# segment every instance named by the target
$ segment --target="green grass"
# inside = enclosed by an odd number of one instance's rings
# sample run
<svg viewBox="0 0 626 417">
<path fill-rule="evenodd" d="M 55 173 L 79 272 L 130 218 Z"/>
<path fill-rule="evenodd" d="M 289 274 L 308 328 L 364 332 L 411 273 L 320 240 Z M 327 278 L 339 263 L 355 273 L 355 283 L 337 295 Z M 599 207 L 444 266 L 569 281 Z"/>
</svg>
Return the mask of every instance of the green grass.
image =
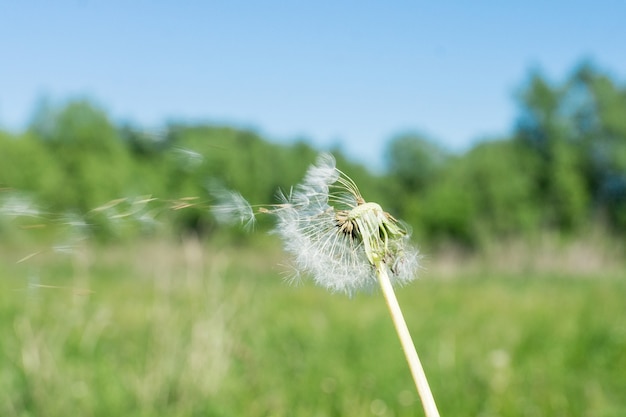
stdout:
<svg viewBox="0 0 626 417">
<path fill-rule="evenodd" d="M 16 264 L 29 250 L 5 249 L 0 256 L 0 416 L 406 416 L 424 415 L 381 294 L 363 294 L 351 299 L 313 287 L 309 282 L 290 287 L 281 279 L 283 258 L 279 251 L 249 247 L 220 249 L 190 241 L 177 245 L 160 242 L 120 247 L 86 248 L 71 254 L 43 253 Z M 442 416 L 626 416 L 626 277 L 508 276 L 460 276 L 442 279 L 426 270 L 421 279 L 397 293 Z"/>
</svg>

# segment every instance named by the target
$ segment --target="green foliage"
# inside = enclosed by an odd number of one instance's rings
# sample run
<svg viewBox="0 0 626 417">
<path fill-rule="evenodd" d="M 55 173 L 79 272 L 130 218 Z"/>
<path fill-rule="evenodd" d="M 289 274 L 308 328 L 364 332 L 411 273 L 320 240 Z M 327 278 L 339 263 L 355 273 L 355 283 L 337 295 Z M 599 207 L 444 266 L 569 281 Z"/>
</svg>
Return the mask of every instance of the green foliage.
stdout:
<svg viewBox="0 0 626 417">
<path fill-rule="evenodd" d="M 411 204 L 406 218 L 420 231 L 424 232 L 429 239 L 450 239 L 469 245 L 475 243 L 472 220 L 476 214 L 476 208 L 473 204 L 471 197 L 472 189 L 465 186 L 465 172 L 458 164 L 461 160 L 457 164 L 451 162 L 446 172 L 433 183 L 423 194 L 416 196 L 409 200 Z M 457 161 L 456 157 L 453 161 Z"/>
<path fill-rule="evenodd" d="M 434 180 L 441 171 L 449 156 L 437 143 L 418 134 L 410 133 L 399 135 L 389 141 L 386 155 L 388 171 L 392 178 L 396 181 L 406 190 L 413 193 L 422 191 L 430 183 Z"/>
<path fill-rule="evenodd" d="M 483 238 L 507 238 L 531 235 L 543 230 L 551 230 L 573 234 L 586 232 L 592 220 L 600 221 L 619 234 L 625 232 L 626 204 L 626 125 L 622 116 L 626 113 L 626 89 L 615 84 L 610 78 L 587 63 L 582 63 L 561 86 L 550 82 L 539 73 L 532 73 L 519 94 L 520 111 L 512 137 L 481 142 L 462 155 L 451 157 L 434 144 L 418 135 L 404 135 L 394 138 L 388 145 L 387 155 L 391 194 L 392 208 L 413 226 L 418 235 L 427 240 L 451 239 L 472 246 L 479 244 Z"/>
<path fill-rule="evenodd" d="M 624 230 L 623 225 L 616 214 L 626 210 L 626 164 L 624 160 L 626 144 L 626 126 L 621 115 L 626 113 L 626 90 L 615 85 L 607 75 L 603 74 L 588 63 L 583 63 L 577 68 L 569 79 L 561 85 L 552 86 L 538 74 L 534 74 L 521 96 L 521 112 L 515 138 L 540 156 L 537 183 L 547 203 L 545 221 L 550 225 L 569 230 L 575 229 L 592 216 L 592 211 L 607 213 L 610 224 L 620 230 Z"/>
<path fill-rule="evenodd" d="M 522 235 L 537 229 L 539 225 L 539 195 L 535 185 L 536 157 L 526 149 L 509 140 L 493 140 L 478 145 L 461 157 L 450 158 L 438 174 L 421 193 L 411 195 L 405 208 L 406 217 L 414 226 L 418 232 L 431 239 L 446 238 L 472 246 L 477 245 L 483 237 L 496 236 L 500 238 Z"/>
<path fill-rule="evenodd" d="M 57 194 L 64 184 L 64 177 L 57 161 L 44 145 L 31 134 L 27 134 L 16 137 L 0 132 L 0 188 L 8 189 L 31 195 L 35 198 L 51 204 L 56 198 Z"/>
<path fill-rule="evenodd" d="M 539 196 L 535 187 L 536 157 L 513 142 L 505 140 L 488 142 L 479 145 L 470 151 L 465 159 L 466 166 L 464 178 L 468 182 L 467 186 L 473 188 L 472 197 L 474 201 L 472 205 L 476 208 L 476 222 L 491 235 L 506 236 L 510 237 L 520 233 L 527 233 L 536 229 L 538 225 L 537 210 Z"/>
<path fill-rule="evenodd" d="M 126 196 L 126 185 L 130 182 L 131 162 L 130 155 L 118 135 L 115 127 L 108 119 L 105 113 L 88 102 L 76 101 L 68 104 L 50 117 L 45 130 L 36 124 L 30 129 L 39 135 L 39 139 L 47 146 L 63 173 L 63 186 L 58 189 L 54 203 L 58 209 L 75 209 L 81 212 L 86 212 L 112 199 Z"/>
<path fill-rule="evenodd" d="M 544 204 L 542 216 L 545 225 L 570 230 L 582 224 L 588 212 L 588 200 L 583 173 L 580 167 L 581 149 L 573 142 L 569 131 L 568 120 L 561 108 L 566 105 L 562 99 L 563 93 L 552 88 L 539 75 L 534 74 L 522 97 L 522 113 L 518 125 L 517 137 L 520 142 L 536 153 L 539 159 L 536 174 L 536 181 L 539 195 L 543 198 Z"/>
</svg>

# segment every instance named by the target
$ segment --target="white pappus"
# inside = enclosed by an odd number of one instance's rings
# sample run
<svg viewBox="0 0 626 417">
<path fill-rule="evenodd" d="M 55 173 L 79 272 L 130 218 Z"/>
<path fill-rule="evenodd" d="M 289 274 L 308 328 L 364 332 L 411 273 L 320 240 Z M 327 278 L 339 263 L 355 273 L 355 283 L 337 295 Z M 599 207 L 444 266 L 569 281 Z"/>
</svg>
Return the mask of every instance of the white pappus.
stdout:
<svg viewBox="0 0 626 417">
<path fill-rule="evenodd" d="M 419 263 L 418 251 L 411 245 L 408 229 L 375 203 L 365 201 L 355 183 L 335 166 L 335 160 L 331 154 L 321 154 L 314 165 L 309 168 L 302 182 L 294 187 L 288 194 L 280 193 L 280 203 L 258 211 L 275 215 L 278 220 L 274 230 L 282 239 L 286 251 L 293 256 L 296 270 L 312 275 L 315 283 L 334 292 L 343 292 L 350 295 L 361 289 L 369 289 L 377 285 L 377 268 L 384 268 L 394 284 L 404 284 L 415 278 Z M 214 210 L 220 220 L 226 220 L 225 212 L 243 223 L 248 223 L 255 215 L 249 204 L 237 193 L 232 192 L 230 202 L 224 202 L 225 193 L 221 193 L 218 206 Z M 251 217 L 243 219 L 242 213 Z"/>
</svg>

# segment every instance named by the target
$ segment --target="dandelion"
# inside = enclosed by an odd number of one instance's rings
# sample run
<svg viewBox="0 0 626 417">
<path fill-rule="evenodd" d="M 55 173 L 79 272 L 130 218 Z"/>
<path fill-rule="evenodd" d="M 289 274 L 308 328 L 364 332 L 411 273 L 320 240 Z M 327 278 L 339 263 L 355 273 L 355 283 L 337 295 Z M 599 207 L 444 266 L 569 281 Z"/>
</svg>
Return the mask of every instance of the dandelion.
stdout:
<svg viewBox="0 0 626 417">
<path fill-rule="evenodd" d="M 322 154 L 308 170 L 303 181 L 288 193 L 279 193 L 280 203 L 258 211 L 275 215 L 277 219 L 275 231 L 283 240 L 285 250 L 293 256 L 296 270 L 310 274 L 316 283 L 334 292 L 342 292 L 350 295 L 359 290 L 373 288 L 378 282 L 384 295 L 403 348 L 427 417 L 434 417 L 439 415 L 430 389 L 393 289 L 393 284 L 405 284 L 414 279 L 419 265 L 418 251 L 411 245 L 409 229 L 382 209 L 379 204 L 365 200 L 353 180 L 336 168 L 334 158 L 329 154 Z M 214 209 L 217 219 L 231 224 L 234 219 L 246 224 L 254 220 L 253 208 L 238 193 L 228 192 L 216 194 L 218 202 Z"/>
<path fill-rule="evenodd" d="M 275 231 L 283 240 L 286 251 L 293 255 L 296 268 L 312 275 L 316 283 L 334 292 L 343 292 L 350 295 L 359 290 L 373 288 L 377 282 L 377 269 L 383 269 L 394 284 L 404 284 L 414 279 L 418 264 L 418 252 L 410 245 L 408 229 L 375 203 L 365 201 L 355 183 L 335 167 L 334 157 L 324 153 L 318 159 L 316 164 L 309 169 L 303 182 L 288 194 L 280 194 L 281 203 L 272 210 L 278 220 Z"/>
</svg>

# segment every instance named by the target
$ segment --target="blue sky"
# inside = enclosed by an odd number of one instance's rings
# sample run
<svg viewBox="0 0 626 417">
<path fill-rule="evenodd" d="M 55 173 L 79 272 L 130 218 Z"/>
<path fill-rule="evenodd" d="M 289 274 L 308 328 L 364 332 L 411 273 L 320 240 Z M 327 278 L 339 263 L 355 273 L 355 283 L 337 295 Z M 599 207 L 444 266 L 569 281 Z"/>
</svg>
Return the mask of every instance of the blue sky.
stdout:
<svg viewBox="0 0 626 417">
<path fill-rule="evenodd" d="M 506 134 L 514 123 L 516 111 L 514 96 L 531 68 L 540 69 L 551 79 L 561 81 L 581 59 L 590 59 L 622 83 L 626 72 L 626 1 L 512 1 L 508 2 L 342 1 L 106 1 L 0 1 L 0 127 L 16 131 L 27 125 L 38 99 L 45 96 L 54 101 L 87 96 L 103 106 L 116 121 L 127 120 L 150 130 L 172 120 L 205 121 L 250 127 L 277 141 L 306 138 L 321 148 L 339 144 L 351 157 L 380 166 L 386 143 L 394 134 L 410 130 L 422 131 L 451 149 L 462 150 L 481 138 Z"/>
</svg>

